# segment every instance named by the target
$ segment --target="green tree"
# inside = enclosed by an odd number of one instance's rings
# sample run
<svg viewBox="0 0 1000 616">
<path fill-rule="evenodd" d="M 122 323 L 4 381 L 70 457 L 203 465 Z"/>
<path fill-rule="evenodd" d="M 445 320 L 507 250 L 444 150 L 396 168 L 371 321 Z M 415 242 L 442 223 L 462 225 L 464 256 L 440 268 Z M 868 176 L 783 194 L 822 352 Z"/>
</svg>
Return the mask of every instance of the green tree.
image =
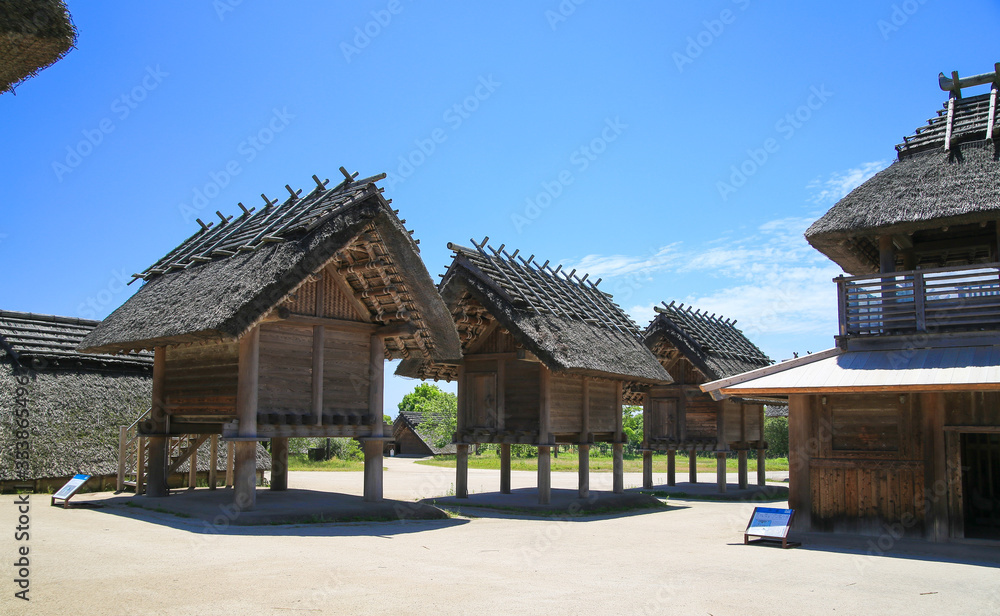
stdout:
<svg viewBox="0 0 1000 616">
<path fill-rule="evenodd" d="M 764 429 L 764 439 L 768 444 L 768 448 L 767 453 L 769 457 L 786 457 L 789 455 L 788 430 L 788 421 L 787 417 L 770 417 L 765 418 Z"/>
<path fill-rule="evenodd" d="M 631 453 L 637 453 L 642 446 L 643 434 L 643 411 L 642 407 L 636 406 L 623 406 L 623 431 L 627 439 L 627 450 Z"/>
<path fill-rule="evenodd" d="M 406 394 L 398 405 L 399 411 L 416 411 L 425 401 L 449 395 L 435 385 L 427 383 L 419 383 L 411 393 Z"/>
<path fill-rule="evenodd" d="M 422 383 L 415 387 L 414 391 L 405 395 L 399 405 L 399 410 L 419 413 L 422 417 L 418 430 L 437 447 L 442 447 L 451 443 L 457 427 L 457 398 L 454 394 L 443 391 L 435 385 Z"/>
</svg>

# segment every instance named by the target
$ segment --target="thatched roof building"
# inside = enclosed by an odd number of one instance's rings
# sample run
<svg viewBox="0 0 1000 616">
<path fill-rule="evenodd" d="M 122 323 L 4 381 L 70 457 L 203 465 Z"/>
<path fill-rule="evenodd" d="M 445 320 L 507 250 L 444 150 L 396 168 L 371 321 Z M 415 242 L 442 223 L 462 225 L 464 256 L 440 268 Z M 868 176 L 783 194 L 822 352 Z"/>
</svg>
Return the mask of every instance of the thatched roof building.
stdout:
<svg viewBox="0 0 1000 616">
<path fill-rule="evenodd" d="M 439 285 L 441 294 L 451 311 L 466 353 L 483 333 L 499 327 L 510 334 L 517 346 L 532 353 L 553 372 L 620 378 L 642 384 L 669 381 L 669 377 L 643 344 L 640 330 L 608 294 L 598 289 L 595 283 L 565 271 L 521 257 L 487 247 L 485 240 L 474 249 L 449 243 L 455 258 Z M 398 368 L 397 374 L 421 378 L 454 378 L 457 374 L 456 365 L 437 362 L 406 361 Z"/>
<path fill-rule="evenodd" d="M 62 58 L 75 45 L 77 33 L 64 2 L 60 0 L 0 0 L 0 93 L 12 90 L 18 84 Z"/>
<path fill-rule="evenodd" d="M 395 443 L 395 455 L 435 455 L 456 454 L 456 448 L 455 444 L 448 444 L 442 447 L 437 446 L 432 438 L 420 426 L 425 425 L 428 418 L 426 413 L 415 411 L 401 411 L 393 423 L 393 439 Z"/>
<path fill-rule="evenodd" d="M 386 357 L 393 359 L 416 357 L 439 360 L 461 357 L 455 329 L 419 256 L 419 247 L 375 184 L 383 174 L 359 180 L 349 178 L 330 190 L 321 182 L 305 197 L 294 191 L 280 206 L 271 200 L 260 210 L 247 209 L 235 220 L 230 216 L 216 224 L 208 224 L 137 277 L 147 281 L 138 292 L 100 324 L 80 346 L 87 353 L 119 353 L 185 343 L 235 341 L 280 305 L 291 306 L 300 287 L 315 281 L 314 273 L 331 263 L 344 274 L 352 296 L 343 298 L 372 321 L 389 325 L 407 323 L 414 327 L 386 340 Z"/>
<path fill-rule="evenodd" d="M 994 139 L 995 94 L 986 93 L 965 98 L 952 96 L 935 115 L 896 146 L 897 160 L 847 195 L 806 231 L 807 241 L 853 275 L 861 275 L 880 271 L 880 237 L 892 237 L 897 269 L 911 270 L 917 267 L 937 267 L 955 264 L 997 261 L 997 221 L 1000 216 L 1000 164 Z"/>
</svg>

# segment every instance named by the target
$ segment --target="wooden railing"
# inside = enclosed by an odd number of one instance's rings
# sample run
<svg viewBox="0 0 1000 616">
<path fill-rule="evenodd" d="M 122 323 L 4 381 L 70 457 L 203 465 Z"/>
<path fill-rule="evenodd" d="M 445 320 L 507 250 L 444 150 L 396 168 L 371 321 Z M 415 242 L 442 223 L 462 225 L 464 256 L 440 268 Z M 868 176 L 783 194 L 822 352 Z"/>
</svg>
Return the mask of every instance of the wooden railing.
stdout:
<svg viewBox="0 0 1000 616">
<path fill-rule="evenodd" d="M 838 288 L 839 333 L 841 337 L 873 336 L 953 331 L 1000 330 L 1000 263 L 894 272 L 890 274 L 834 278 Z"/>
</svg>

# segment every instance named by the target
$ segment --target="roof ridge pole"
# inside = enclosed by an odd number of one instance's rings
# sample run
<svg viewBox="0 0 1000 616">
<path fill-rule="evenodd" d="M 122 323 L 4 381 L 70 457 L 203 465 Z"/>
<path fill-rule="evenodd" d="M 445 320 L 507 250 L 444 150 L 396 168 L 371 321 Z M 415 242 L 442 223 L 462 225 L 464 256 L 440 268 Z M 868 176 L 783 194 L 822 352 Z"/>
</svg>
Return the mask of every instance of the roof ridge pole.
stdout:
<svg viewBox="0 0 1000 616">
<path fill-rule="evenodd" d="M 521 274 L 516 266 L 515 257 L 520 250 L 515 250 L 514 256 L 503 253 L 510 260 L 507 264 L 521 282 L 531 293 L 537 299 L 544 305 L 544 302 L 534 289 Z M 524 297 L 535 312 L 540 312 L 539 308 L 534 306 L 530 300 L 526 297 L 524 293 L 520 293 Z"/>
<path fill-rule="evenodd" d="M 998 85 L 1000 85 L 1000 63 L 997 63 L 997 72 L 998 80 L 993 82 L 990 94 L 990 102 L 989 106 L 986 139 L 987 143 L 993 143 L 993 134 L 995 123 L 995 117 L 998 89 Z"/>
<path fill-rule="evenodd" d="M 548 297 L 549 301 L 553 304 L 554 310 L 550 311 L 556 314 L 560 313 L 567 318 L 572 318 L 562 304 L 562 301 L 557 292 L 551 285 L 547 274 L 545 270 L 548 266 L 549 259 L 540 267 L 536 264 L 537 272 L 528 270 L 537 275 L 541 285 L 543 293 Z"/>
<path fill-rule="evenodd" d="M 517 286 L 504 269 L 505 261 L 499 251 L 487 245 L 490 251 L 494 253 L 497 263 L 492 263 L 494 257 L 482 252 L 486 257 L 491 260 L 491 264 L 500 274 L 517 294 L 537 313 L 537 308 L 534 307 L 531 302 Z M 500 250 L 502 251 L 505 244 L 501 244 Z"/>
</svg>

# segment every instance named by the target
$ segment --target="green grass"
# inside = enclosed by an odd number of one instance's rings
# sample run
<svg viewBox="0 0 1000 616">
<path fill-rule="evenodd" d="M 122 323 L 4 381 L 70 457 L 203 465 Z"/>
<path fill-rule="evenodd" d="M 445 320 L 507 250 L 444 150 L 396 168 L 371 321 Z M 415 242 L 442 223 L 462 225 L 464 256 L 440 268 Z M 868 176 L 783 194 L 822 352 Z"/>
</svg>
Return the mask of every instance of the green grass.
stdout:
<svg viewBox="0 0 1000 616">
<path fill-rule="evenodd" d="M 561 451 L 558 458 L 551 458 L 551 467 L 553 472 L 578 472 L 578 454 L 574 451 Z M 469 455 L 469 468 L 476 469 L 499 470 L 500 460 L 497 452 L 487 451 L 480 455 Z M 614 459 L 610 456 L 592 456 L 589 461 L 590 472 L 612 472 Z M 511 458 L 511 470 L 537 471 L 537 458 Z M 457 464 L 454 454 L 416 462 L 424 465 L 454 468 Z M 697 456 L 697 469 L 699 473 L 714 473 L 716 469 L 716 461 L 714 457 L 705 457 Z M 642 456 L 626 456 L 623 461 L 624 465 L 624 472 L 642 472 Z M 766 460 L 765 468 L 770 471 L 788 471 L 788 458 L 770 458 Z M 677 453 L 676 458 L 676 471 L 678 475 L 686 474 L 688 469 L 688 455 Z M 666 454 L 655 454 L 653 460 L 653 472 L 666 472 Z M 727 458 L 727 471 L 734 472 L 738 471 L 738 460 L 734 458 Z M 755 473 L 757 467 L 756 456 L 752 454 L 748 460 L 748 472 Z"/>
<path fill-rule="evenodd" d="M 306 454 L 294 454 L 290 453 L 288 460 L 288 469 L 291 471 L 364 471 L 364 462 L 361 460 L 343 460 L 335 458 L 327 461 L 311 461 Z"/>
</svg>

